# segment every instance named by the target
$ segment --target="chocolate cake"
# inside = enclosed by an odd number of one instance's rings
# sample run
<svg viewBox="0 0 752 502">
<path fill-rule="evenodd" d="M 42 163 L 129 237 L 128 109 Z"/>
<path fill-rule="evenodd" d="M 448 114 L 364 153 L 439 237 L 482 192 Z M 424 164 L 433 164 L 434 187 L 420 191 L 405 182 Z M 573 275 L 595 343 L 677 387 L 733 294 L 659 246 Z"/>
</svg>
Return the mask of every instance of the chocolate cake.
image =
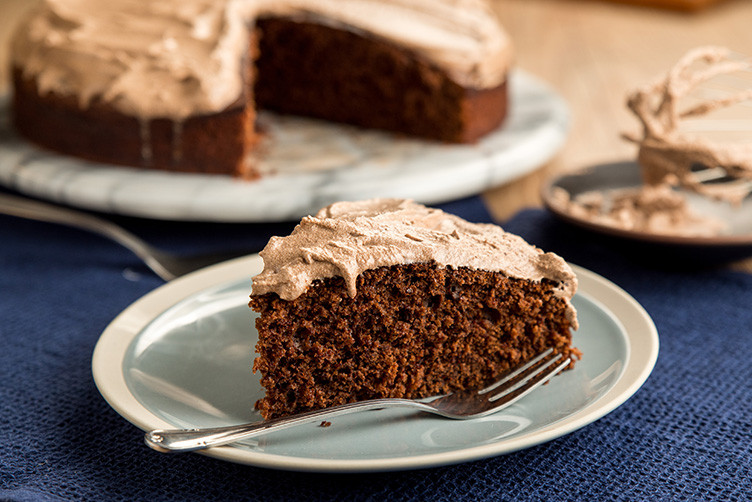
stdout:
<svg viewBox="0 0 752 502">
<path fill-rule="evenodd" d="M 259 372 L 266 395 L 256 405 L 265 419 L 360 400 L 384 397 L 418 398 L 481 386 L 494 380 L 500 373 L 550 347 L 575 361 L 581 353 L 571 345 L 571 330 L 577 327 L 576 313 L 570 302 L 577 285 L 576 277 L 564 260 L 551 253 L 545 253 L 495 225 L 469 223 L 452 215 L 405 200 L 382 199 L 334 204 L 301 221 L 289 236 L 272 238 L 262 253 L 265 269 L 254 278 L 250 306 L 260 314 L 255 323 L 259 334 L 253 371 Z"/>
<path fill-rule="evenodd" d="M 472 142 L 499 126 L 507 113 L 507 78 L 512 55 L 508 38 L 484 0 L 348 0 L 172 0 L 156 2 L 73 0 L 46 0 L 17 31 L 13 41 L 13 120 L 18 132 L 38 144 L 63 153 L 102 162 L 166 170 L 230 174 L 250 178 L 259 175 L 246 159 L 258 140 L 255 121 L 257 107 L 449 142 Z"/>
</svg>

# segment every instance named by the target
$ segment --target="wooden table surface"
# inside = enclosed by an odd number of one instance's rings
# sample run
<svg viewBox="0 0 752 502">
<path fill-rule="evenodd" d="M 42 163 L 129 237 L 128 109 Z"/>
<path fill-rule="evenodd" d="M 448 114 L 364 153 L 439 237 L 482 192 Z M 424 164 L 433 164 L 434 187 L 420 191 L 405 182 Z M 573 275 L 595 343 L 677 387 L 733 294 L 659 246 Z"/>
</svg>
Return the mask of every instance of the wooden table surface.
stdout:
<svg viewBox="0 0 752 502">
<path fill-rule="evenodd" d="M 691 48 L 711 44 L 725 46 L 742 53 L 752 54 L 752 0 L 726 0 L 694 12 L 679 11 L 601 0 L 494 0 L 494 7 L 515 44 L 517 66 L 547 81 L 569 104 L 573 119 L 570 134 L 566 144 L 553 160 L 530 175 L 484 193 L 484 198 L 495 217 L 501 221 L 524 207 L 540 205 L 539 187 L 552 174 L 574 170 L 592 164 L 634 158 L 635 146 L 620 139 L 621 131 L 637 131 L 638 123 L 625 107 L 626 93 L 663 73 Z M 34 4 L 35 0 L 2 0 L 0 7 L 0 90 L 7 83 L 7 42 L 18 17 Z"/>
</svg>

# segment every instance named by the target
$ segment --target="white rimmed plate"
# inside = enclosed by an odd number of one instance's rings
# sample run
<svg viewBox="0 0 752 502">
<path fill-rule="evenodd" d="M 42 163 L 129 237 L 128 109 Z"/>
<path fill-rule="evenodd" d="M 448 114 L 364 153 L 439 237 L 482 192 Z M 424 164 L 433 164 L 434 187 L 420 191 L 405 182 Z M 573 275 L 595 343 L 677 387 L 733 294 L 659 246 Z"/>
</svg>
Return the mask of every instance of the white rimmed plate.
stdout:
<svg viewBox="0 0 752 502">
<path fill-rule="evenodd" d="M 245 442 L 206 450 L 204 454 L 223 460 L 276 469 L 327 472 L 358 472 L 423 468 L 480 459 L 520 450 L 557 438 L 593 422 L 621 405 L 643 384 L 653 368 L 658 352 L 658 334 L 652 321 L 643 308 L 623 290 L 594 273 L 575 266 L 581 287 L 574 300 L 581 324 L 574 343 L 585 354 L 574 370 L 564 373 L 508 409 L 488 417 L 466 421 L 454 421 L 403 410 L 370 411 L 334 419 L 328 428 L 310 424 L 261 436 Z M 253 314 L 247 306 L 251 277 L 262 269 L 262 261 L 256 254 L 205 269 L 168 283 L 133 303 L 106 328 L 95 348 L 92 365 L 96 385 L 107 402 L 126 419 L 141 429 L 206 427 L 260 420 L 252 405 L 264 392 L 251 368 L 256 337 Z"/>
<path fill-rule="evenodd" d="M 399 137 L 395 135 L 300 118 L 263 114 L 262 119 L 271 139 L 263 145 L 256 161 L 260 169 L 271 174 L 253 183 L 225 176 L 162 172 L 91 163 L 38 148 L 16 135 L 10 123 L 7 99 L 0 103 L 0 184 L 29 195 L 83 208 L 116 214 L 168 220 L 242 222 L 297 220 L 333 202 L 381 197 L 411 198 L 426 204 L 435 204 L 471 195 L 520 177 L 540 167 L 554 155 L 564 143 L 569 127 L 569 110 L 563 99 L 542 81 L 518 69 L 511 77 L 509 115 L 503 126 L 473 145 L 451 145 Z"/>
</svg>

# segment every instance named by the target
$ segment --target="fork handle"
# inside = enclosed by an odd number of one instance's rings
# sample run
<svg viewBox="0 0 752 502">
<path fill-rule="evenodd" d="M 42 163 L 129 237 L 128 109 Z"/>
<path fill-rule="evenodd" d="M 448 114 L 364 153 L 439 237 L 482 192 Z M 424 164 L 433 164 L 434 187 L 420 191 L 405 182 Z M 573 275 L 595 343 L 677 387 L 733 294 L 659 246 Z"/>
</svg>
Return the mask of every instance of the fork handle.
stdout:
<svg viewBox="0 0 752 502">
<path fill-rule="evenodd" d="M 366 410 L 382 409 L 386 407 L 403 407 L 416 408 L 431 412 L 433 408 L 412 400 L 392 398 L 384 398 L 350 403 L 278 418 L 246 424 L 212 428 L 163 430 L 153 430 L 146 433 L 144 438 L 147 445 L 160 452 L 188 452 L 231 443 L 257 435 L 319 420 Z"/>
<path fill-rule="evenodd" d="M 144 260 L 150 255 L 149 251 L 138 237 L 119 226 L 106 220 L 84 212 L 42 202 L 6 194 L 0 194 L 0 213 L 18 217 L 51 223 L 58 223 L 88 231 L 111 239 L 130 250 Z"/>
</svg>

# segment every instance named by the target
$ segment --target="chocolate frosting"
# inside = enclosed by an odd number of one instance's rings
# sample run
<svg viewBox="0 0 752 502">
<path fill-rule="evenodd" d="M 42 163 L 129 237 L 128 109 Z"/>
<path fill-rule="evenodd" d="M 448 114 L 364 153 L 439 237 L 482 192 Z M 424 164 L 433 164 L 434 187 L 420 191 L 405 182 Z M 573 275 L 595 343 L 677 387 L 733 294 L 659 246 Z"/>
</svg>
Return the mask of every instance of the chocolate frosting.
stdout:
<svg viewBox="0 0 752 502">
<path fill-rule="evenodd" d="M 706 98 L 686 109 L 679 108 L 683 101 L 704 84 L 719 76 L 752 71 L 752 59 L 740 58 L 727 48 L 712 46 L 694 48 L 684 56 L 663 76 L 652 83 L 630 93 L 626 104 L 642 124 L 642 137 L 625 133 L 624 138 L 639 144 L 638 160 L 642 168 L 645 183 L 652 185 L 665 183 L 685 188 L 706 196 L 739 204 L 752 190 L 749 182 L 752 178 L 752 131 L 747 131 L 734 141 L 724 142 L 712 141 L 697 134 L 682 131 L 681 125 L 685 120 L 699 117 L 719 109 L 752 102 L 752 88 L 729 88 L 723 93 L 720 85 L 713 98 Z M 729 179 L 742 182 L 705 183 L 709 171 L 699 173 L 694 169 L 699 166 L 723 172 Z M 746 119 L 748 111 L 741 114 Z"/>
<path fill-rule="evenodd" d="M 243 77 L 249 46 L 249 26 L 259 16 L 281 16 L 324 23 L 397 44 L 444 70 L 459 84 L 473 88 L 490 88 L 500 85 L 505 79 L 512 58 L 509 39 L 485 0 L 259 0 L 45 0 L 15 34 L 12 49 L 12 63 L 37 82 L 40 92 L 77 96 L 83 108 L 96 99 L 110 104 L 119 111 L 144 119 L 162 117 L 180 120 L 192 115 L 222 111 L 244 97 Z"/>
<path fill-rule="evenodd" d="M 314 216 L 305 217 L 289 236 L 272 238 L 261 253 L 264 263 L 264 270 L 253 279 L 253 295 L 275 293 L 282 299 L 293 300 L 303 293 L 316 280 L 338 276 L 344 278 L 350 297 L 356 297 L 356 278 L 365 270 L 402 264 L 435 262 L 439 267 L 462 267 L 503 273 L 510 277 L 535 281 L 550 279 L 557 284 L 555 294 L 568 303 L 570 320 L 576 327 L 576 314 L 570 302 L 578 284 L 575 274 L 562 258 L 552 253 L 546 253 L 524 241 L 521 237 L 506 232 L 496 225 L 470 223 L 456 216 L 406 200 L 396 199 L 374 199 L 365 201 L 336 203 L 324 208 Z"/>
</svg>

